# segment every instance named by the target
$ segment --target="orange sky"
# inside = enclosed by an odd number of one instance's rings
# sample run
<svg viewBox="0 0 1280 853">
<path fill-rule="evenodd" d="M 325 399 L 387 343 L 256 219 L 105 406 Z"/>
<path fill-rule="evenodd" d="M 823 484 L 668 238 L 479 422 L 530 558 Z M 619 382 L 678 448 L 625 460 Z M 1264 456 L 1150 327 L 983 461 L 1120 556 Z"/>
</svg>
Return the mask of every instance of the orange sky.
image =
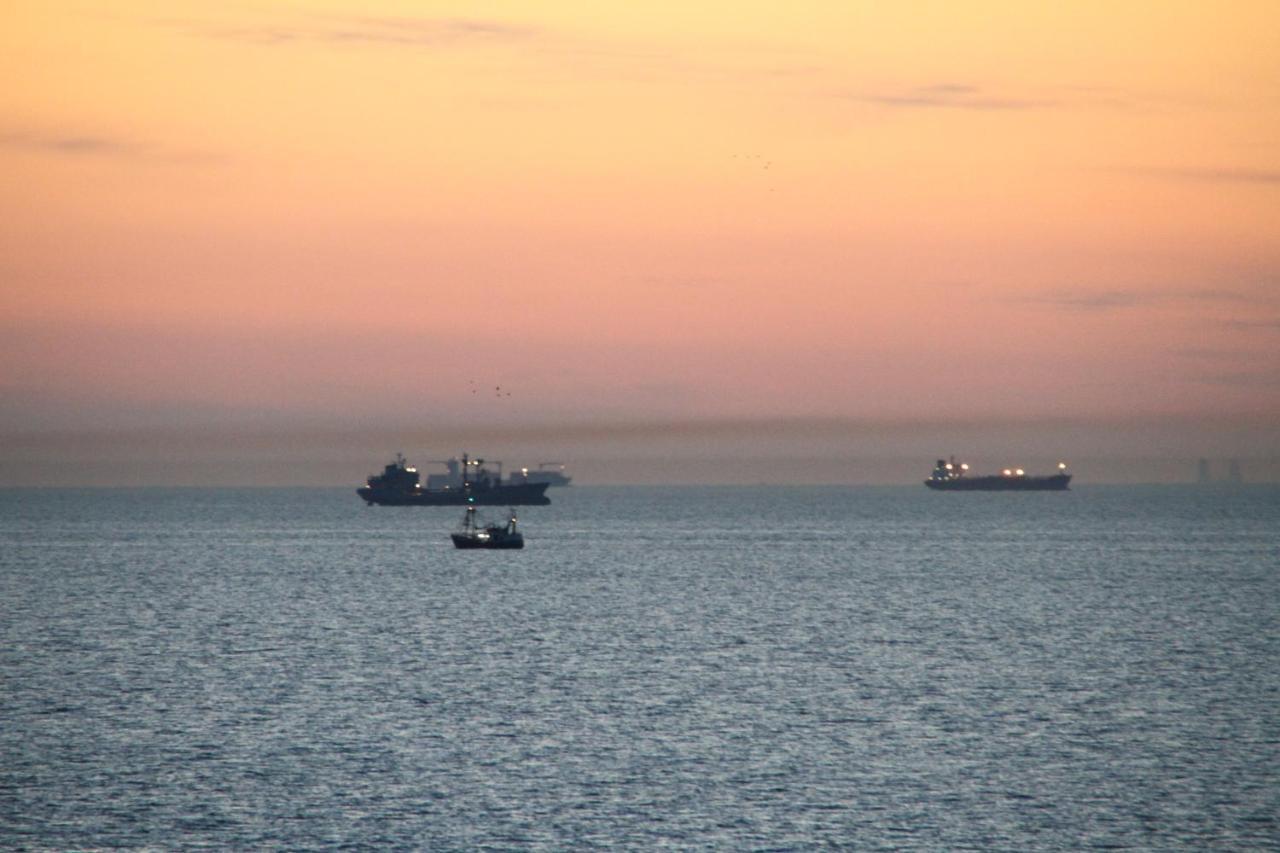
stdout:
<svg viewBox="0 0 1280 853">
<path fill-rule="evenodd" d="M 0 430 L 273 421 L 314 425 L 520 423 L 769 417 L 877 419 L 1240 417 L 1280 424 L 1280 7 L 1262 2 L 1110 2 L 438 3 L 385 0 L 208 3 L 8 1 L 0 12 Z"/>
</svg>

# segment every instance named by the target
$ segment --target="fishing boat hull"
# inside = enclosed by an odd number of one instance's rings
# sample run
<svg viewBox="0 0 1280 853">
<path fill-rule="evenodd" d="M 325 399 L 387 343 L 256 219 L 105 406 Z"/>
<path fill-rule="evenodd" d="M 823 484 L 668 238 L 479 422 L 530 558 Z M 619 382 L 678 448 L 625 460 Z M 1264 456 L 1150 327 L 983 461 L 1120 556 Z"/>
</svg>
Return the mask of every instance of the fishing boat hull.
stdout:
<svg viewBox="0 0 1280 853">
<path fill-rule="evenodd" d="M 523 549 L 524 545 L 523 537 L 519 535 L 515 537 L 506 537 L 498 539 L 481 539 L 454 532 L 451 536 L 455 548 L 462 549 Z"/>
</svg>

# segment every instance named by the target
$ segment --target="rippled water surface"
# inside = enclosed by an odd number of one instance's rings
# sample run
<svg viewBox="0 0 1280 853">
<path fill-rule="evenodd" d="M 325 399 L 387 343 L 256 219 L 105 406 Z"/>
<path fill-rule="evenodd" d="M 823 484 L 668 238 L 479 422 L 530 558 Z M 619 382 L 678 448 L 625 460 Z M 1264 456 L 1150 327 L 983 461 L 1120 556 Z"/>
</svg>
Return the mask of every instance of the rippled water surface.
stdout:
<svg viewBox="0 0 1280 853">
<path fill-rule="evenodd" d="M 553 506 L 523 509 L 524 552 L 455 552 L 446 538 L 461 512 L 429 508 L 367 508 L 348 490 L 0 491 L 0 848 L 626 847 L 1035 849 L 1096 847 L 1252 849 L 1280 844 L 1280 490 L 1082 487 L 1065 494 L 935 494 L 923 489 L 575 488 L 552 490 Z"/>
</svg>

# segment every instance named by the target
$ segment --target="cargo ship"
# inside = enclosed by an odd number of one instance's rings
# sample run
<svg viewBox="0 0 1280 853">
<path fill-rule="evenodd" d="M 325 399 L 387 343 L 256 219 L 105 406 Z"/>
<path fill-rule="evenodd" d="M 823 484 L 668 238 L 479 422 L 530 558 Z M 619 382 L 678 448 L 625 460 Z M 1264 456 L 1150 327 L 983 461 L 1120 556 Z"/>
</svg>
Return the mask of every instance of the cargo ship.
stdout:
<svg viewBox="0 0 1280 853">
<path fill-rule="evenodd" d="M 536 470 L 522 469 L 523 475 L 529 482 L 544 482 L 551 486 L 569 486 L 573 478 L 566 473 L 565 464 L 557 462 L 541 462 Z M 512 474 L 512 480 L 517 475 Z"/>
<path fill-rule="evenodd" d="M 464 453 L 461 460 L 450 460 L 450 474 L 429 477 L 427 487 L 422 486 L 417 468 L 409 465 L 402 454 L 397 454 L 394 460 L 385 466 L 383 473 L 369 476 L 365 486 L 357 489 L 357 494 L 369 504 L 401 506 L 513 505 L 548 505 L 550 501 L 545 494 L 548 484 L 513 480 L 503 483 L 500 471 L 495 475 L 486 468 L 484 459 L 472 459 Z"/>
<path fill-rule="evenodd" d="M 976 476 L 969 475 L 969 464 L 957 463 L 953 457 L 949 460 L 939 459 L 929 478 L 923 483 L 931 489 L 945 491 L 1054 491 L 1067 490 L 1072 476 L 1066 472 L 1066 463 L 1059 463 L 1057 474 L 1030 477 L 1022 468 L 1005 468 L 1000 474 Z"/>
</svg>

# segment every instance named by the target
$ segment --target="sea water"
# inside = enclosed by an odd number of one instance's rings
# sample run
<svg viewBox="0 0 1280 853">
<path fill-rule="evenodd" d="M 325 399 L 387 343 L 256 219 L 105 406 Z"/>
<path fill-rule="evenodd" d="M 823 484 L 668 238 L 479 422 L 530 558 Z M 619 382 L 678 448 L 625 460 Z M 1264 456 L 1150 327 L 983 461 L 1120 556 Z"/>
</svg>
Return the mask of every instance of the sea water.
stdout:
<svg viewBox="0 0 1280 853">
<path fill-rule="evenodd" d="M 367 507 L 349 490 L 28 490 L 0 492 L 0 848 L 711 848 L 1240 849 L 1280 847 L 1280 489 L 1082 486 L 1066 493 L 942 494 L 911 488 L 591 488 L 552 489 L 552 506 L 521 509 L 525 551 L 456 552 L 447 540 L 460 509 Z"/>
</svg>

